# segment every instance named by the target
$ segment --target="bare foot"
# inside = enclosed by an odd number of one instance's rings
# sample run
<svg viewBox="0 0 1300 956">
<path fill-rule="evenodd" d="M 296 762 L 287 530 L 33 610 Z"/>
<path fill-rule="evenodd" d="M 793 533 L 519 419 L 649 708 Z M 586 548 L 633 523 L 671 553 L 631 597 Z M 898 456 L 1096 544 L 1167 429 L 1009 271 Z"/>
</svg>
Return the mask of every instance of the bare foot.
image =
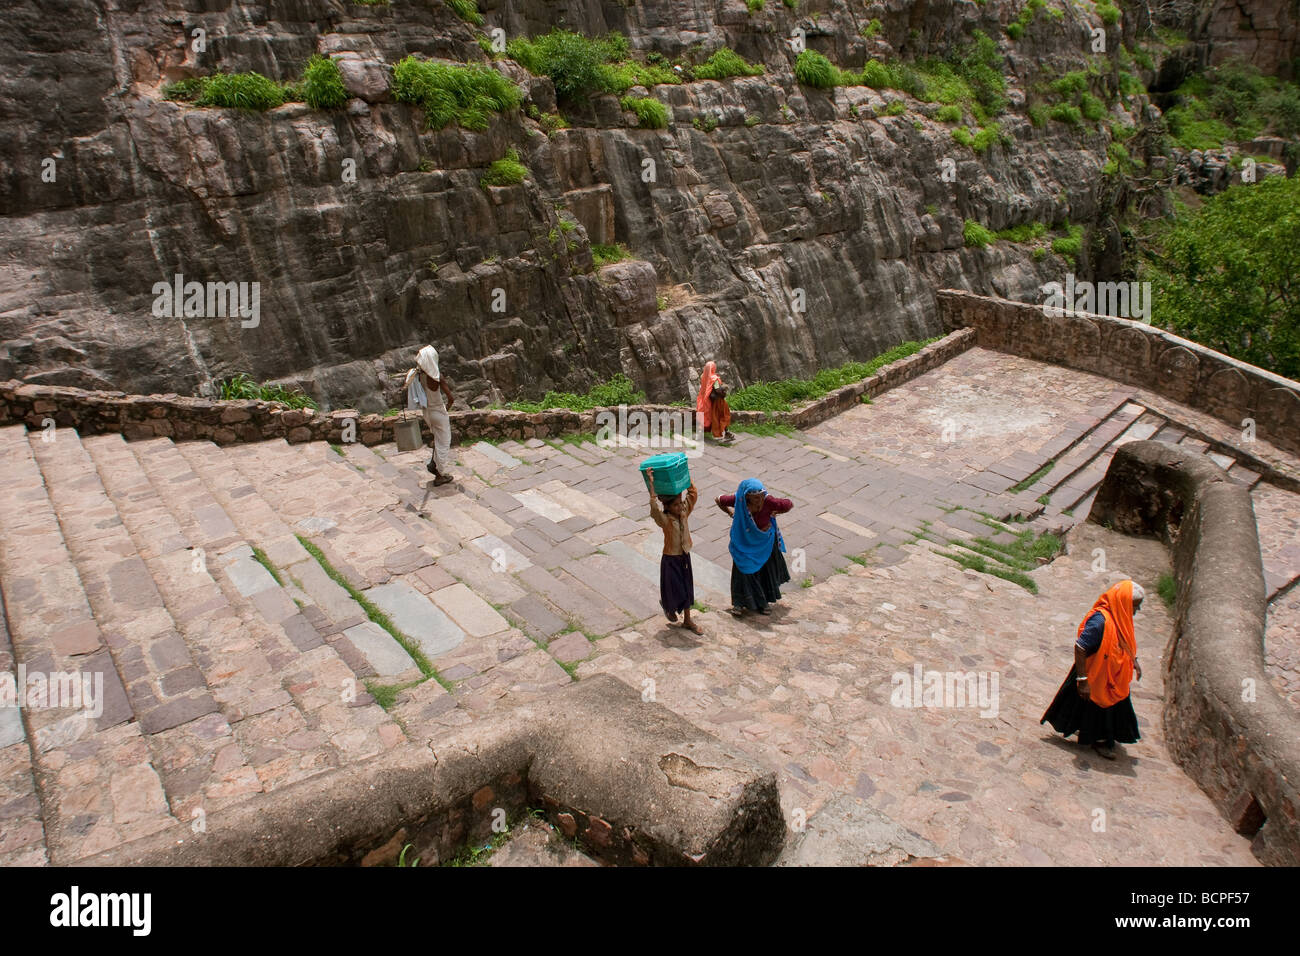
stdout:
<svg viewBox="0 0 1300 956">
<path fill-rule="evenodd" d="M 677 623 L 677 612 L 673 611 L 665 611 L 665 616 L 667 620 L 671 623 Z"/>
<path fill-rule="evenodd" d="M 683 627 L 691 631 L 697 635 L 703 635 L 703 630 L 697 621 L 690 621 L 688 622 L 683 622 Z"/>
</svg>

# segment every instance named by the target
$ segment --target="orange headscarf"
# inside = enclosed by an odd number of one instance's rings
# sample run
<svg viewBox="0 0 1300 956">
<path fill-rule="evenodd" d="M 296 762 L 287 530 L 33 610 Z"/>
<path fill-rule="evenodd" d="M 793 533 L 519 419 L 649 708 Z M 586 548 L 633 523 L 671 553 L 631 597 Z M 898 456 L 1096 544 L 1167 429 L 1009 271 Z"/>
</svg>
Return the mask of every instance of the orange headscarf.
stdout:
<svg viewBox="0 0 1300 956">
<path fill-rule="evenodd" d="M 701 425 L 708 428 L 711 424 L 711 392 L 715 384 L 720 385 L 721 380 L 716 371 L 716 365 L 715 361 L 708 361 L 705 366 L 702 374 L 700 390 L 697 396 L 696 410 L 701 417 Z"/>
<path fill-rule="evenodd" d="M 1125 580 L 1114 585 L 1099 597 L 1081 623 L 1077 633 L 1081 634 L 1088 619 L 1096 612 L 1102 612 L 1105 623 L 1103 639 L 1099 649 L 1086 659 L 1085 666 L 1092 701 L 1104 709 L 1128 697 L 1130 683 L 1133 677 L 1136 642 L 1133 624 L 1133 581 Z"/>
</svg>

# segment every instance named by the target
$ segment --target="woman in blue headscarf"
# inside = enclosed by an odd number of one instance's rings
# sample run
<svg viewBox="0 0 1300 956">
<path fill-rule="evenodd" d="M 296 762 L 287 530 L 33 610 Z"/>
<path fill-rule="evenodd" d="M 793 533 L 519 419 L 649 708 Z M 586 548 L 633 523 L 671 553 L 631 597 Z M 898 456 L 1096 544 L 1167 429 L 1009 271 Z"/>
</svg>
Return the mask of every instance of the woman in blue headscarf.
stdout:
<svg viewBox="0 0 1300 956">
<path fill-rule="evenodd" d="M 780 599 L 780 585 L 791 580 L 782 552 L 786 549 L 774 515 L 789 512 L 794 507 L 790 500 L 768 495 L 759 479 L 747 478 L 741 482 L 735 494 L 719 496 L 716 501 L 719 507 L 732 518 L 729 548 L 733 561 L 731 581 L 732 604 L 731 613 L 738 617 L 750 609 L 764 615 L 770 614 L 768 604 Z"/>
</svg>

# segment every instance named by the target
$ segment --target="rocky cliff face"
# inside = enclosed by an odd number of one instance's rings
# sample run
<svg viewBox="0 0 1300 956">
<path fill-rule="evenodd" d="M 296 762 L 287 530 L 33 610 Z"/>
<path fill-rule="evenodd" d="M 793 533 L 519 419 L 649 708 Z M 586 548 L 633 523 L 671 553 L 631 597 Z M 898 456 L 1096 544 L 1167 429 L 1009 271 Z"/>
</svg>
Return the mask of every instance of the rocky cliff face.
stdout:
<svg viewBox="0 0 1300 956">
<path fill-rule="evenodd" d="M 1198 38 L 1206 43 L 1210 64 L 1217 65 L 1235 58 L 1252 64 L 1263 72 L 1295 79 L 1295 61 L 1300 52 L 1300 0 L 1216 0 L 1206 6 L 1198 22 Z"/>
<path fill-rule="evenodd" d="M 1093 220 L 1108 137 L 1055 125 L 1038 130 L 1024 116 L 1025 88 L 1085 63 L 1090 28 L 1102 25 L 1090 4 L 1072 5 L 1011 45 L 1003 32 L 1020 3 L 805 1 L 796 12 L 773 0 L 752 16 L 741 0 L 491 0 L 482 6 L 489 28 L 536 35 L 556 25 L 592 34 L 623 30 L 635 50 L 702 58 L 723 44 L 768 67 L 764 76 L 654 88 L 672 110 L 669 130 L 642 130 L 611 95 L 565 110 L 573 127 L 547 134 L 523 112 L 494 118 L 487 131 L 426 131 L 420 110 L 390 101 L 385 67 L 409 53 L 483 63 L 477 32 L 438 0 L 394 0 L 382 7 L 327 0 L 234 3 L 212 0 L 15 0 L 0 27 L 0 341 L 0 378 L 134 391 L 198 392 L 233 372 L 299 383 L 325 404 L 375 410 L 393 403 L 393 383 L 420 344 L 436 342 L 463 396 L 482 402 L 589 384 L 621 370 L 658 400 L 686 397 L 694 370 L 711 357 L 736 384 L 806 373 L 940 332 L 933 292 L 946 286 L 1027 299 L 1071 264 L 1010 243 L 967 249 L 961 233 L 966 218 L 996 229 L 1022 223 Z M 1000 123 L 1009 140 L 978 154 L 956 144 L 929 104 L 859 86 L 820 92 L 795 83 L 786 38 L 795 27 L 839 65 L 943 53 L 979 27 L 1004 43 L 1012 106 Z M 163 82 L 201 73 L 253 70 L 288 81 L 316 51 L 339 57 L 353 100 L 334 113 L 291 104 L 261 114 L 163 101 Z M 259 283 L 259 322 L 155 314 L 156 285 L 180 274 L 186 281 Z M 513 146 L 531 174 L 522 185 L 484 189 L 478 184 L 486 166 Z M 541 113 L 555 109 L 551 82 L 499 60 Z M 634 259 L 593 270 L 590 243 L 627 245 Z M 908 112 L 885 116 L 886 101 L 900 97 Z M 884 27 L 870 39 L 860 33 L 873 17 Z M 202 28 L 207 46 L 196 53 L 192 31 Z M 953 159 L 954 182 L 941 176 L 943 160 Z"/>
</svg>

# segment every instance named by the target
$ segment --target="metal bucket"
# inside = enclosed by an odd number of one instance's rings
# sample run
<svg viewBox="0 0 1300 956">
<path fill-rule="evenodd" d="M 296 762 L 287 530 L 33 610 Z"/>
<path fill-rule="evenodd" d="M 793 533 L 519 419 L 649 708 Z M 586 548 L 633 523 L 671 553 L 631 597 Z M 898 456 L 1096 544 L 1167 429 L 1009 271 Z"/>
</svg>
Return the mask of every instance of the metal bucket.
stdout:
<svg viewBox="0 0 1300 956">
<path fill-rule="evenodd" d="M 407 452 L 416 450 L 424 446 L 421 434 L 420 420 L 417 416 L 410 418 L 404 418 L 394 426 L 394 431 L 396 443 L 400 452 Z"/>
</svg>

